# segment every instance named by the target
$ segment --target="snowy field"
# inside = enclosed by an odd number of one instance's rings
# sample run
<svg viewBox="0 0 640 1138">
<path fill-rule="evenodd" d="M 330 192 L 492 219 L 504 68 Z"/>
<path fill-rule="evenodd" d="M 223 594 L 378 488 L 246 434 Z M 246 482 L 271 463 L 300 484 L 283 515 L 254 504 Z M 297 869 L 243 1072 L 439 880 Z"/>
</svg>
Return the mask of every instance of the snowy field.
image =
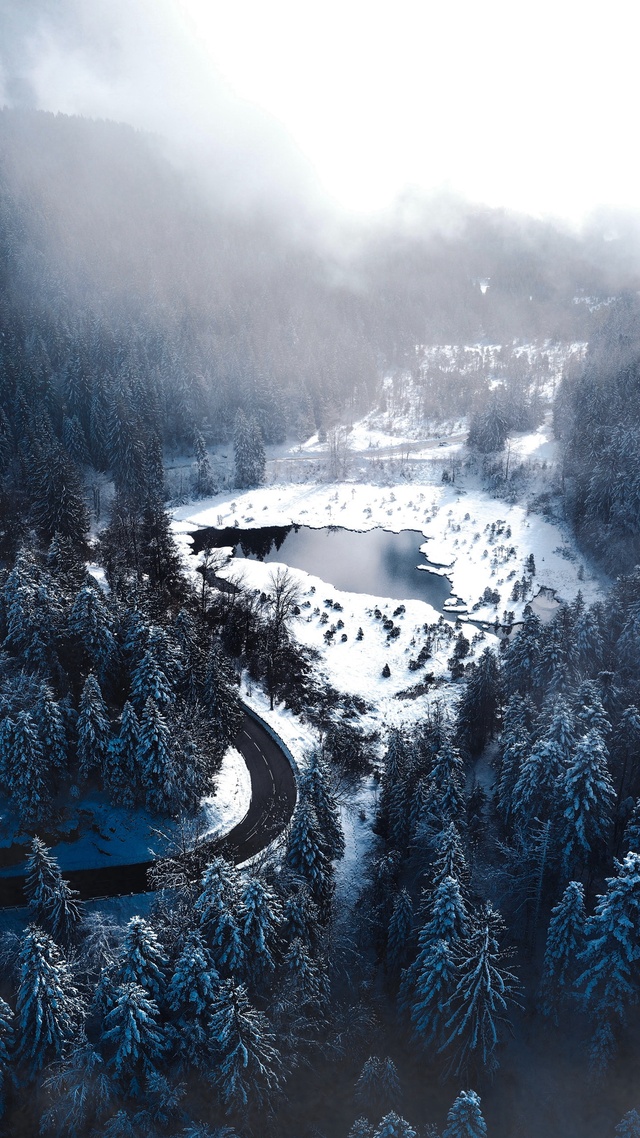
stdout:
<svg viewBox="0 0 640 1138">
<path fill-rule="evenodd" d="M 530 511 L 526 504 L 509 504 L 483 491 L 478 475 L 464 469 L 457 471 L 455 484 L 443 483 L 428 460 L 412 483 L 388 486 L 360 482 L 274 484 L 245 492 L 230 492 L 173 510 L 173 528 L 188 563 L 194 571 L 200 558 L 191 554 L 189 533 L 208 526 L 249 528 L 297 524 L 320 528 L 330 525 L 363 532 L 379 526 L 394 533 L 408 528 L 425 534 L 424 553 L 450 579 L 464 633 L 478 652 L 497 640 L 489 630 L 481 631 L 465 617 L 464 609 L 474 621 L 494 623 L 507 610 L 520 620 L 525 603 L 540 590 L 552 590 L 559 599 L 571 601 L 580 589 L 588 604 L 602 596 L 602 581 L 578 556 L 567 527 Z M 328 681 L 340 691 L 364 698 L 372 707 L 363 724 L 366 729 L 401 724 L 424 717 L 426 699 L 455 697 L 457 686 L 446 682 L 451 644 L 444 637 L 423 670 L 409 671 L 409 661 L 416 657 L 425 639 L 424 626 L 436 624 L 441 614 L 424 601 L 406 600 L 404 614 L 393 616 L 400 602 L 383 597 L 336 590 L 330 581 L 298 569 L 290 569 L 300 586 L 304 607 L 294 626 L 296 638 L 321 652 L 321 668 Z M 548 465 L 556 459 L 548 422 L 536 431 L 510 440 L 512 452 Z M 246 587 L 267 590 L 275 564 L 235 558 L 225 572 Z M 419 683 L 426 670 L 442 685 L 431 687 L 429 695 L 414 699 L 398 696 Z M 533 553 L 536 569 L 525 594 L 513 600 L 513 583 L 522 580 L 526 561 Z M 400 627 L 400 636 L 390 640 L 375 613 L 376 608 Z M 486 588 L 499 595 L 499 601 L 481 602 Z M 325 632 L 332 624 L 338 628 L 331 643 L 325 642 Z M 543 594 L 539 609 L 553 610 Z M 386 663 L 392 675 L 381 676 Z"/>
</svg>

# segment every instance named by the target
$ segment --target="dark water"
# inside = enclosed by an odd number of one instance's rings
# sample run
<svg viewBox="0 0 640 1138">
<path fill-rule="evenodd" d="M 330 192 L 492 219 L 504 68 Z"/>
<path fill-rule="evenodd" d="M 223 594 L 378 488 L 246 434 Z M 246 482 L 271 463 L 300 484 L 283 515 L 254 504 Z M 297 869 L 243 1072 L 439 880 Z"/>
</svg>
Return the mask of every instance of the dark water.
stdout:
<svg viewBox="0 0 640 1138">
<path fill-rule="evenodd" d="M 427 602 L 442 612 L 444 602 L 452 593 L 447 578 L 416 568 L 429 563 L 419 548 L 426 542 L 422 532 L 406 530 L 396 534 L 379 529 L 363 532 L 356 532 L 336 527 L 317 529 L 304 526 L 251 529 L 227 528 L 223 529 L 209 528 L 196 531 L 192 536 L 194 553 L 208 547 L 216 548 L 232 546 L 236 556 L 281 563 L 317 575 L 337 589 L 398 600 L 414 599 Z"/>
</svg>

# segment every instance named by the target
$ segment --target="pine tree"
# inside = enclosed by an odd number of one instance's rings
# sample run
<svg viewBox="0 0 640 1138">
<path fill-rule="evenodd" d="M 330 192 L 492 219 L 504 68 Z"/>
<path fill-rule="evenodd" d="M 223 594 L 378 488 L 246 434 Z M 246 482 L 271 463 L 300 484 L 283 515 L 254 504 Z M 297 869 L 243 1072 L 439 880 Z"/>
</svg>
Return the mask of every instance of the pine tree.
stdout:
<svg viewBox="0 0 640 1138">
<path fill-rule="evenodd" d="M 34 718 L 38 735 L 47 756 L 49 768 L 60 776 L 66 774 L 68 766 L 68 755 L 69 747 L 65 721 L 59 705 L 54 699 L 50 689 L 44 686 L 35 709 Z"/>
<path fill-rule="evenodd" d="M 241 703 L 231 670 L 219 646 L 213 644 L 208 657 L 204 683 L 203 703 L 211 719 L 214 733 L 221 750 L 234 740 L 242 722 L 243 712 Z"/>
<path fill-rule="evenodd" d="M 51 438 L 43 445 L 38 447 L 32 469 L 32 480 L 34 501 L 33 512 L 36 526 L 46 540 L 50 540 L 57 532 L 77 544 L 82 544 L 89 527 L 89 515 L 84 500 L 81 481 L 78 469 L 55 439 Z"/>
<path fill-rule="evenodd" d="M 290 828 L 287 845 L 286 860 L 288 867 L 302 877 L 309 887 L 312 898 L 325 913 L 334 889 L 333 870 L 329 854 L 320 831 L 311 802 L 305 795 L 300 795 Z"/>
<path fill-rule="evenodd" d="M 280 1088 L 282 1079 L 282 1064 L 266 1016 L 251 1007 L 243 988 L 227 983 L 221 987 L 217 1008 L 210 1021 L 211 1035 L 216 1044 L 217 1060 L 212 1069 L 212 1080 L 228 1113 L 236 1112 L 245 1113 L 251 1108 L 263 1111 Z"/>
<path fill-rule="evenodd" d="M 481 1112 L 480 1099 L 476 1092 L 471 1091 L 461 1091 L 451 1107 L 447 1117 L 447 1122 L 442 1138 L 487 1138 L 487 1127 Z"/>
<path fill-rule="evenodd" d="M 407 1121 L 392 1111 L 383 1118 L 374 1132 L 373 1138 L 416 1138 L 416 1131 L 411 1127 Z"/>
<path fill-rule="evenodd" d="M 50 1060 L 59 1056 L 65 1044 L 73 1038 L 80 1012 L 80 1004 L 77 992 L 72 982 L 69 968 L 60 950 L 47 933 L 35 926 L 30 926 L 22 941 L 19 958 L 19 976 L 16 1011 L 17 1058 L 19 1064 L 24 1064 L 31 1077 Z"/>
<path fill-rule="evenodd" d="M 581 883 L 573 881 L 568 884 L 560 901 L 553 909 L 548 929 L 539 1001 L 540 1009 L 545 1016 L 553 1016 L 557 1025 L 559 1008 L 566 1002 L 576 975 L 578 957 L 584 948 L 586 915 L 584 901 L 584 889 Z"/>
<path fill-rule="evenodd" d="M 301 1011 L 310 1010 L 313 1015 L 325 1006 L 329 997 L 329 985 L 326 973 L 321 964 L 311 956 L 309 949 L 299 937 L 292 940 L 282 962 L 281 975 L 285 1002 L 299 1015 Z"/>
<path fill-rule="evenodd" d="M 425 1048 L 436 1047 L 440 1044 L 445 1020 L 445 1009 L 454 992 L 457 978 L 457 969 L 450 943 L 444 939 L 429 942 L 420 954 L 419 965 L 413 975 L 410 998 L 406 999 L 409 992 L 405 989 L 404 1003 L 408 1008 L 415 1036 Z"/>
<path fill-rule="evenodd" d="M 258 485 L 263 481 L 266 467 L 266 459 L 261 431 L 255 419 L 247 419 L 242 410 L 239 410 L 236 415 L 233 438 L 235 470 L 235 483 L 237 487 L 242 488 Z"/>
<path fill-rule="evenodd" d="M 220 980 L 200 934 L 197 930 L 190 934 L 176 963 L 166 992 L 166 1003 L 173 1016 L 172 1034 L 180 1056 L 187 1065 L 207 1064 L 210 1051 L 209 1019 L 215 1009 Z"/>
<path fill-rule="evenodd" d="M 359 1117 L 354 1122 L 348 1134 L 348 1138 L 373 1138 L 373 1127 L 365 1117 Z"/>
<path fill-rule="evenodd" d="M 555 785 L 565 772 L 561 748 L 554 740 L 542 739 L 535 744 L 527 757 L 522 761 L 519 776 L 513 788 L 511 800 L 511 809 L 522 831 L 528 829 L 535 819 L 541 820 L 549 818 L 555 807 Z"/>
<path fill-rule="evenodd" d="M 392 1059 L 388 1057 L 381 1059 L 377 1056 L 370 1056 L 364 1064 L 355 1088 L 355 1099 L 373 1114 L 380 1114 L 384 1111 L 397 1106 L 401 1097 L 401 1088 L 397 1069 Z"/>
<path fill-rule="evenodd" d="M 168 724 L 152 699 L 148 697 L 140 725 L 136 763 L 145 797 L 147 809 L 158 814 L 172 812 L 180 802 L 180 787 L 178 781 L 178 773 L 175 767 L 171 733 Z"/>
<path fill-rule="evenodd" d="M 108 1054 L 108 1063 L 128 1094 L 137 1095 L 140 1091 L 140 1077 L 156 1069 L 166 1045 L 162 1030 L 159 1025 L 159 1012 L 155 1002 L 144 988 L 134 983 L 125 983 L 116 990 L 113 1006 L 105 1017 L 102 1039 L 103 1045 Z"/>
<path fill-rule="evenodd" d="M 11 746 L 4 760 L 12 801 L 24 826 L 29 827 L 45 822 L 49 817 L 51 798 L 49 773 L 41 742 L 33 719 L 29 712 L 23 710 L 17 716 L 11 735 Z"/>
<path fill-rule="evenodd" d="M 410 895 L 406 889 L 401 889 L 397 895 L 387 932 L 386 951 L 386 960 L 387 966 L 392 973 L 397 973 L 406 965 L 411 946 L 413 923 L 413 907 Z"/>
<path fill-rule="evenodd" d="M 450 1054 L 449 1070 L 459 1075 L 474 1065 L 480 1070 L 494 1071 L 498 1065 L 495 1051 L 505 1029 L 510 1027 L 508 1016 L 509 1005 L 516 1005 L 517 981 L 515 976 L 502 967 L 504 955 L 499 948 L 498 937 L 502 931 L 502 919 L 490 906 L 486 906 L 485 913 L 466 942 L 462 943 L 456 953 L 458 978 L 456 988 L 447 1005 L 448 1016 L 444 1028 L 444 1040 L 439 1049 Z"/>
<path fill-rule="evenodd" d="M 54 1066 L 44 1084 L 50 1103 L 41 1120 L 41 1131 L 59 1138 L 82 1138 L 91 1131 L 92 1124 L 100 1123 L 112 1109 L 116 1089 L 100 1055 L 94 1046 L 88 1041 L 85 1032 L 81 1031 L 60 1062 Z"/>
<path fill-rule="evenodd" d="M 637 1003 L 640 990 L 640 853 L 629 853 L 622 862 L 615 861 L 616 875 L 606 880 L 607 889 L 598 899 L 594 914 L 586 923 L 586 945 L 580 957 L 583 969 L 576 982 L 586 1008 L 590 1013 L 597 1027 L 607 1026 L 611 1037 L 615 1027 L 626 1023 L 626 1009 Z"/>
<path fill-rule="evenodd" d="M 105 783 L 113 802 L 130 807 L 134 806 L 140 794 L 140 773 L 137 766 L 140 737 L 140 725 L 132 704 L 127 700 L 122 711 L 119 734 L 110 740 L 106 758 L 104 775 Z"/>
<path fill-rule="evenodd" d="M 194 906 L 195 911 L 199 916 L 200 927 L 209 947 L 215 968 L 221 976 L 232 979 L 243 975 L 246 966 L 245 949 L 240 922 L 237 913 L 239 906 L 232 868 L 221 857 L 215 857 L 208 867 L 202 881 L 203 889 Z"/>
<path fill-rule="evenodd" d="M 131 984 L 142 987 L 157 1003 L 161 1000 L 165 989 L 167 960 L 153 927 L 140 917 L 135 915 L 128 923 L 118 963 L 119 982 L 124 985 Z"/>
<path fill-rule="evenodd" d="M 459 884 L 461 889 L 468 884 L 469 872 L 459 832 L 454 823 L 448 822 L 433 841 L 434 857 L 431 873 L 433 890 L 436 890 L 446 877 L 454 878 Z"/>
<path fill-rule="evenodd" d="M 69 634 L 81 644 L 90 662 L 104 682 L 109 678 L 116 654 L 116 645 L 113 633 L 113 623 L 99 587 L 95 585 L 85 585 L 76 595 L 68 617 L 67 625 Z"/>
<path fill-rule="evenodd" d="M 274 954 L 278 927 L 281 919 L 280 907 L 274 894 L 256 877 L 251 877 L 241 892 L 239 902 L 240 921 L 244 955 L 246 959 L 245 970 L 254 988 L 259 989 L 273 972 L 275 967 Z"/>
<path fill-rule="evenodd" d="M 440 985 L 439 972 L 441 968 L 448 974 L 444 951 L 437 948 L 439 942 L 444 942 L 448 953 L 469 935 L 469 921 L 466 907 L 457 881 L 452 878 L 445 878 L 432 895 L 428 912 L 428 918 L 418 934 L 418 953 L 412 964 L 403 972 L 400 993 L 400 1005 L 410 1012 L 417 998 L 424 1002 L 427 998 L 426 992 L 432 990 L 434 984 Z M 418 997 L 418 984 L 421 985 L 422 996 Z"/>
<path fill-rule="evenodd" d="M 501 676 L 497 657 L 491 649 L 486 648 L 477 663 L 472 665 L 458 709 L 457 718 L 457 728 L 460 739 L 472 755 L 478 754 L 496 731 L 499 723 L 501 700 Z"/>
<path fill-rule="evenodd" d="M 337 802 L 330 786 L 328 770 L 319 750 L 315 749 L 309 753 L 307 767 L 303 779 L 304 789 L 313 807 L 323 839 L 332 861 L 344 857 L 345 843 Z"/>
<path fill-rule="evenodd" d="M 216 492 L 215 481 L 213 475 L 209 458 L 206 448 L 205 442 L 201 433 L 197 429 L 194 433 L 194 450 L 196 461 L 196 472 L 194 489 L 197 497 L 208 497 Z"/>
<path fill-rule="evenodd" d="M 640 1114 L 635 1108 L 626 1113 L 617 1125 L 615 1129 L 615 1134 L 620 1138 L 640 1138 Z"/>
<path fill-rule="evenodd" d="M 573 761 L 564 775 L 560 789 L 562 812 L 560 838 L 564 872 L 569 873 L 573 867 L 582 867 L 604 848 L 608 837 L 611 811 L 615 795 L 608 768 L 606 747 L 600 735 L 595 730 L 589 732 L 579 743 Z"/>
<path fill-rule="evenodd" d="M 8 1087 L 12 1081 L 13 1071 L 13 1062 L 15 1041 L 14 1022 L 14 1014 L 8 1004 L 0 998 L 0 1119 L 4 1115 L 6 1107 L 6 1095 Z"/>
<path fill-rule="evenodd" d="M 33 920 L 46 929 L 56 941 L 66 945 L 70 943 L 83 917 L 83 908 L 79 900 L 79 893 L 70 887 L 70 883 L 62 878 L 57 860 L 51 856 L 50 851 L 42 841 L 36 837 L 32 840 L 31 851 L 26 864 L 25 893 Z"/>
<path fill-rule="evenodd" d="M 520 629 L 510 642 L 505 657 L 504 676 L 506 689 L 510 694 L 517 693 L 522 696 L 530 695 L 534 692 L 537 684 L 537 667 L 539 660 L 540 645 L 542 637 L 542 627 L 539 618 L 531 611 L 525 611 L 523 623 Z"/>
<path fill-rule="evenodd" d="M 175 698 L 169 680 L 152 650 L 148 648 L 132 674 L 131 691 L 131 701 L 139 713 L 143 711 L 148 700 L 152 699 L 158 708 L 163 709 L 171 705 Z"/>
<path fill-rule="evenodd" d="M 108 713 L 97 678 L 91 672 L 85 682 L 80 700 L 77 727 L 79 771 L 81 779 L 88 779 L 94 770 L 103 771 L 107 762 L 108 748 L 111 732 Z"/>
</svg>

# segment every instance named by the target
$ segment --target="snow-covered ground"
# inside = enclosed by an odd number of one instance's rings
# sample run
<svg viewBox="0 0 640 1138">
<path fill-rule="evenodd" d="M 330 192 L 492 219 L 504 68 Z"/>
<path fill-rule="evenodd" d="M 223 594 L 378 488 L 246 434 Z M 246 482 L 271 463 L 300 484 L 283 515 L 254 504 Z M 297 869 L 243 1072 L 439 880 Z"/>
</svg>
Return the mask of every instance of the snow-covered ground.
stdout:
<svg viewBox="0 0 640 1138">
<path fill-rule="evenodd" d="M 540 589 L 553 590 L 558 598 L 570 601 L 580 589 L 588 604 L 602 596 L 602 579 L 580 560 L 567 526 L 531 511 L 526 503 L 508 504 L 483 490 L 479 475 L 459 464 L 455 483 L 441 482 L 442 464 L 435 469 L 430 458 L 415 468 L 413 482 L 386 486 L 363 482 L 325 483 L 278 483 L 245 492 L 232 491 L 173 510 L 173 529 L 192 571 L 199 561 L 190 551 L 190 532 L 208 526 L 251 528 L 280 525 L 339 526 L 359 532 L 379 527 L 390 531 L 417 530 L 425 535 L 424 553 L 450 578 L 465 637 L 476 640 L 476 652 L 496 642 L 490 630 L 481 631 L 464 616 L 493 623 L 509 610 L 520 620 L 525 603 Z M 409 661 L 416 658 L 425 640 L 424 626 L 434 626 L 441 615 L 424 601 L 406 600 L 403 614 L 393 617 L 399 601 L 377 596 L 337 590 L 330 581 L 298 569 L 290 569 L 302 588 L 303 608 L 293 630 L 300 641 L 320 651 L 322 672 L 336 689 L 363 698 L 372 708 L 362 721 L 366 730 L 406 724 L 424 717 L 426 704 L 435 697 L 449 702 L 457 693 L 457 687 L 447 682 L 451 646 L 444 631 L 424 669 L 409 671 Z M 510 439 L 511 454 L 549 468 L 555 461 L 555 447 L 548 418 L 538 430 Z M 275 564 L 235 558 L 226 572 L 251 589 L 267 590 Z M 523 595 L 514 599 L 513 584 L 522 580 L 530 553 L 534 555 L 536 571 Z M 422 682 L 426 671 L 437 680 L 426 695 L 410 698 L 399 696 Z M 391 640 L 375 615 L 376 608 L 402 631 Z M 487 587 L 501 599 L 479 604 Z M 327 644 L 324 632 L 335 624 L 334 640 Z M 553 603 L 541 597 L 541 607 L 552 611 Z M 382 677 L 383 665 L 388 664 L 391 676 Z M 300 750 L 299 740 L 293 738 L 293 751 Z"/>
</svg>

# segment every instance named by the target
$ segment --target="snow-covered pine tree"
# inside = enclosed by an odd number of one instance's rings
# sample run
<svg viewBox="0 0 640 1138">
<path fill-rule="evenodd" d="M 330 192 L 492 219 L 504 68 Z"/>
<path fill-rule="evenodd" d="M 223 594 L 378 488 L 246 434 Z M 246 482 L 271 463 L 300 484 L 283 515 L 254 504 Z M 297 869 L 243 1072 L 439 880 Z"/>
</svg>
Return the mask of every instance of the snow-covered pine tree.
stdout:
<svg viewBox="0 0 640 1138">
<path fill-rule="evenodd" d="M 624 852 L 633 852 L 640 853 L 640 799 L 637 799 L 627 822 L 624 833 L 622 845 Z"/>
<path fill-rule="evenodd" d="M 435 986 L 441 988 L 440 971 L 448 976 L 450 970 L 445 959 L 446 953 L 435 947 L 443 941 L 449 952 L 469 935 L 469 920 L 467 910 L 458 882 L 453 878 L 445 878 L 432 895 L 428 908 L 428 918 L 418 933 L 418 951 L 414 962 L 403 971 L 400 989 L 400 1005 L 410 1013 L 417 998 L 423 1005 L 430 997 L 428 993 L 435 991 Z M 418 984 L 421 976 L 421 994 L 418 996 Z M 423 1020 L 426 1013 L 424 1009 L 421 1015 Z"/>
<path fill-rule="evenodd" d="M 47 933 L 36 926 L 30 926 L 24 935 L 19 954 L 19 974 L 15 1024 L 17 1044 L 17 1061 L 32 1076 L 48 1062 L 60 1055 L 65 1044 L 73 1038 L 81 1015 L 81 1004 L 67 963 L 59 948 Z"/>
<path fill-rule="evenodd" d="M 445 1009 L 455 990 L 457 979 L 457 969 L 450 943 L 445 940 L 436 940 L 426 945 L 419 957 L 420 965 L 413 975 L 411 985 L 403 988 L 403 1003 L 408 1008 L 414 1035 L 424 1048 L 438 1047 L 442 1039 L 442 1034 L 445 1021 Z"/>
<path fill-rule="evenodd" d="M 117 966 L 119 983 L 123 985 L 131 984 L 141 986 L 157 1003 L 161 1000 L 165 991 L 166 979 L 167 958 L 152 926 L 139 916 L 134 916 L 129 920 Z"/>
<path fill-rule="evenodd" d="M 244 988 L 226 982 L 220 989 L 217 1008 L 210 1020 L 210 1033 L 215 1045 L 217 1058 L 211 1072 L 212 1081 L 227 1112 L 248 1113 L 252 1108 L 263 1112 L 280 1089 L 283 1075 L 281 1059 L 266 1016 L 251 1007 Z"/>
<path fill-rule="evenodd" d="M 616 1126 L 615 1131 L 617 1138 L 640 1138 L 640 1113 L 635 1108 L 627 1112 Z"/>
<path fill-rule="evenodd" d="M 160 663 L 151 649 L 147 648 L 138 664 L 132 673 L 130 699 L 139 714 L 143 712 L 149 699 L 153 700 L 156 706 L 161 709 L 167 708 L 175 700 L 171 684 Z"/>
<path fill-rule="evenodd" d="M 350 1129 L 347 1138 L 373 1138 L 373 1127 L 369 1121 L 365 1117 L 360 1117 L 355 1120 Z"/>
<path fill-rule="evenodd" d="M 582 868 L 604 849 L 609 834 L 611 813 L 615 795 L 608 767 L 606 746 L 597 731 L 591 730 L 579 743 L 570 766 L 566 770 L 559 788 L 559 802 L 562 812 L 559 837 L 562 853 L 562 864 L 565 873 L 570 873 L 573 868 Z"/>
<path fill-rule="evenodd" d="M 181 792 L 178 775 L 174 762 L 174 751 L 170 729 L 166 720 L 151 697 L 148 697 L 140 724 L 136 761 L 147 807 L 153 814 L 169 813 L 176 809 L 180 802 Z"/>
<path fill-rule="evenodd" d="M 166 1004 L 172 1014 L 171 1034 L 177 1051 L 183 1063 L 187 1066 L 207 1065 L 210 1059 L 209 1019 L 215 1009 L 220 980 L 200 934 L 197 930 L 189 935 L 175 965 L 166 993 Z"/>
<path fill-rule="evenodd" d="M 566 770 L 560 748 L 553 740 L 543 738 L 534 743 L 527 757 L 522 759 L 519 775 L 513 789 L 511 800 L 511 809 L 521 833 L 526 831 L 536 819 L 545 820 L 549 818 L 555 809 L 555 789 L 558 781 Z"/>
<path fill-rule="evenodd" d="M 215 492 L 215 481 L 212 470 L 204 439 L 200 431 L 195 430 L 193 443 L 196 462 L 196 469 L 194 481 L 194 489 L 197 497 L 207 497 Z"/>
<path fill-rule="evenodd" d="M 615 861 L 616 875 L 606 880 L 606 892 L 598 897 L 594 914 L 586 923 L 586 945 L 579 959 L 583 969 L 576 982 L 586 1008 L 597 1028 L 607 1027 L 609 1038 L 613 1041 L 614 1029 L 625 1025 L 627 1009 L 637 1003 L 640 991 L 640 853 L 631 852 L 621 862 Z"/>
<path fill-rule="evenodd" d="M 473 755 L 479 754 L 489 739 L 493 737 L 498 727 L 501 705 L 502 686 L 500 666 L 495 651 L 486 647 L 476 664 L 471 664 L 466 684 L 457 710 L 457 733 L 462 745 Z"/>
<path fill-rule="evenodd" d="M 567 1000 L 576 977 L 577 960 L 584 947 L 586 914 L 584 900 L 584 889 L 581 883 L 573 881 L 567 885 L 560 902 L 553 908 L 548 930 L 539 997 L 539 1007 L 544 1016 L 553 1016 L 557 1025 L 559 1010 Z"/>
<path fill-rule="evenodd" d="M 140 725 L 132 704 L 127 700 L 122 710 L 119 733 L 110 740 L 105 763 L 105 785 L 114 803 L 130 807 L 134 806 L 141 793 L 140 778 L 137 763 L 140 734 Z"/>
<path fill-rule="evenodd" d="M 59 864 L 43 841 L 36 836 L 32 840 L 30 852 L 26 862 L 26 870 L 24 890 L 31 916 L 35 924 L 46 925 L 53 899 L 60 883 L 61 875 Z"/>
<path fill-rule="evenodd" d="M 312 957 L 308 947 L 299 937 L 291 942 L 282 962 L 281 973 L 284 1002 L 299 1015 L 301 1010 L 315 1014 L 326 1005 L 329 995 L 329 985 L 326 971 L 319 962 Z"/>
<path fill-rule="evenodd" d="M 282 916 L 281 935 L 285 943 L 291 943 L 296 939 L 300 939 L 307 949 L 314 949 L 318 944 L 319 916 L 318 909 L 310 894 L 308 887 L 301 881 L 299 888 L 290 892 L 284 903 Z"/>
<path fill-rule="evenodd" d="M 406 889 L 402 889 L 398 893 L 394 902 L 392 914 L 388 925 L 386 945 L 386 961 L 387 967 L 392 974 L 396 974 L 406 966 L 411 949 L 413 925 L 413 906 L 410 895 Z"/>
<path fill-rule="evenodd" d="M 253 989 L 260 990 L 275 969 L 274 952 L 278 930 L 281 919 L 281 909 L 277 897 L 257 876 L 251 876 L 240 891 L 239 906 L 239 914 L 245 962 L 245 973 Z"/>
<path fill-rule="evenodd" d="M 434 893 L 446 877 L 453 877 L 457 882 L 462 890 L 469 882 L 469 872 L 459 831 L 453 822 L 448 822 L 433 841 L 434 858 L 431 870 L 432 886 Z"/>
<path fill-rule="evenodd" d="M 379 1115 L 399 1105 L 402 1094 L 399 1076 L 396 1066 L 392 1059 L 388 1056 L 381 1060 L 378 1056 L 369 1056 L 363 1066 L 355 1087 L 354 1098 L 360 1104 L 372 1115 Z"/>
<path fill-rule="evenodd" d="M 221 750 L 225 749 L 227 744 L 231 743 L 239 731 L 243 716 L 242 706 L 230 667 L 220 647 L 214 643 L 209 652 L 204 680 L 203 704 L 210 716 L 215 737 Z"/>
<path fill-rule="evenodd" d="M 11 746 L 5 758 L 5 767 L 13 806 L 17 811 L 23 825 L 29 827 L 45 822 L 49 816 L 51 800 L 51 791 L 48 764 L 34 720 L 28 711 L 21 711 L 17 716 L 11 734 Z"/>
<path fill-rule="evenodd" d="M 504 929 L 500 914 L 487 905 L 470 936 L 454 950 L 457 964 L 457 985 L 447 1005 L 448 1017 L 445 1022 L 440 1050 L 449 1053 L 448 1071 L 460 1075 L 473 1066 L 491 1072 L 497 1068 L 496 1048 L 505 1031 L 510 1029 L 509 1006 L 517 1006 L 518 983 L 516 977 L 503 967 L 504 956 L 499 947 L 498 939 Z"/>
<path fill-rule="evenodd" d="M 108 713 L 99 684 L 94 674 L 90 673 L 86 679 L 80 699 L 77 726 L 77 747 L 80 779 L 87 780 L 95 770 L 102 773 L 106 764 L 111 731 Z"/>
<path fill-rule="evenodd" d="M 301 876 L 308 886 L 313 899 L 318 905 L 321 912 L 326 915 L 334 888 L 333 871 L 330 856 L 319 828 L 312 804 L 306 795 L 301 794 L 290 826 L 287 845 L 286 861 L 289 868 Z"/>
<path fill-rule="evenodd" d="M 159 1023 L 159 1013 L 157 1005 L 144 988 L 135 983 L 126 983 L 116 989 L 113 1006 L 105 1017 L 102 1038 L 102 1046 L 108 1057 L 107 1061 L 126 1094 L 136 1097 L 141 1091 L 143 1076 L 156 1069 L 166 1046 L 165 1036 Z"/>
<path fill-rule="evenodd" d="M 6 1108 L 6 1098 L 7 1090 L 12 1080 L 15 1039 L 14 1024 L 14 1015 L 10 1006 L 0 997 L 0 1120 L 3 1116 Z"/>
<path fill-rule="evenodd" d="M 220 857 L 215 857 L 207 868 L 202 881 L 202 891 L 195 903 L 194 909 L 199 918 L 200 929 L 208 945 L 215 968 L 222 977 L 231 979 L 243 977 L 246 962 L 245 949 L 240 921 L 238 891 L 233 868 Z"/>
<path fill-rule="evenodd" d="M 44 685 L 34 711 L 34 719 L 39 738 L 47 758 L 48 768 L 59 777 L 67 772 L 69 746 L 64 716 L 50 689 Z"/>
<path fill-rule="evenodd" d="M 443 1138 L 487 1138 L 487 1127 L 481 1111 L 480 1099 L 476 1092 L 470 1090 L 460 1092 L 449 1111 Z"/>
<path fill-rule="evenodd" d="M 338 804 L 330 785 L 330 778 L 327 766 L 318 748 L 314 748 L 308 755 L 307 768 L 303 777 L 304 789 L 314 809 L 320 830 L 332 861 L 344 857 L 345 845 Z"/>
<path fill-rule="evenodd" d="M 111 674 L 117 651 L 113 630 L 113 621 L 99 587 L 93 584 L 87 584 L 77 593 L 67 619 L 67 629 L 71 637 L 78 641 L 103 683 L 107 682 Z"/>
<path fill-rule="evenodd" d="M 382 1119 L 374 1132 L 373 1138 L 416 1138 L 416 1131 L 406 1120 L 393 1111 L 391 1111 Z"/>
<path fill-rule="evenodd" d="M 233 439 L 235 470 L 235 483 L 237 487 L 242 488 L 258 485 L 263 481 L 266 464 L 266 458 L 261 431 L 255 419 L 248 419 L 242 410 L 238 410 L 235 418 Z"/>
</svg>

